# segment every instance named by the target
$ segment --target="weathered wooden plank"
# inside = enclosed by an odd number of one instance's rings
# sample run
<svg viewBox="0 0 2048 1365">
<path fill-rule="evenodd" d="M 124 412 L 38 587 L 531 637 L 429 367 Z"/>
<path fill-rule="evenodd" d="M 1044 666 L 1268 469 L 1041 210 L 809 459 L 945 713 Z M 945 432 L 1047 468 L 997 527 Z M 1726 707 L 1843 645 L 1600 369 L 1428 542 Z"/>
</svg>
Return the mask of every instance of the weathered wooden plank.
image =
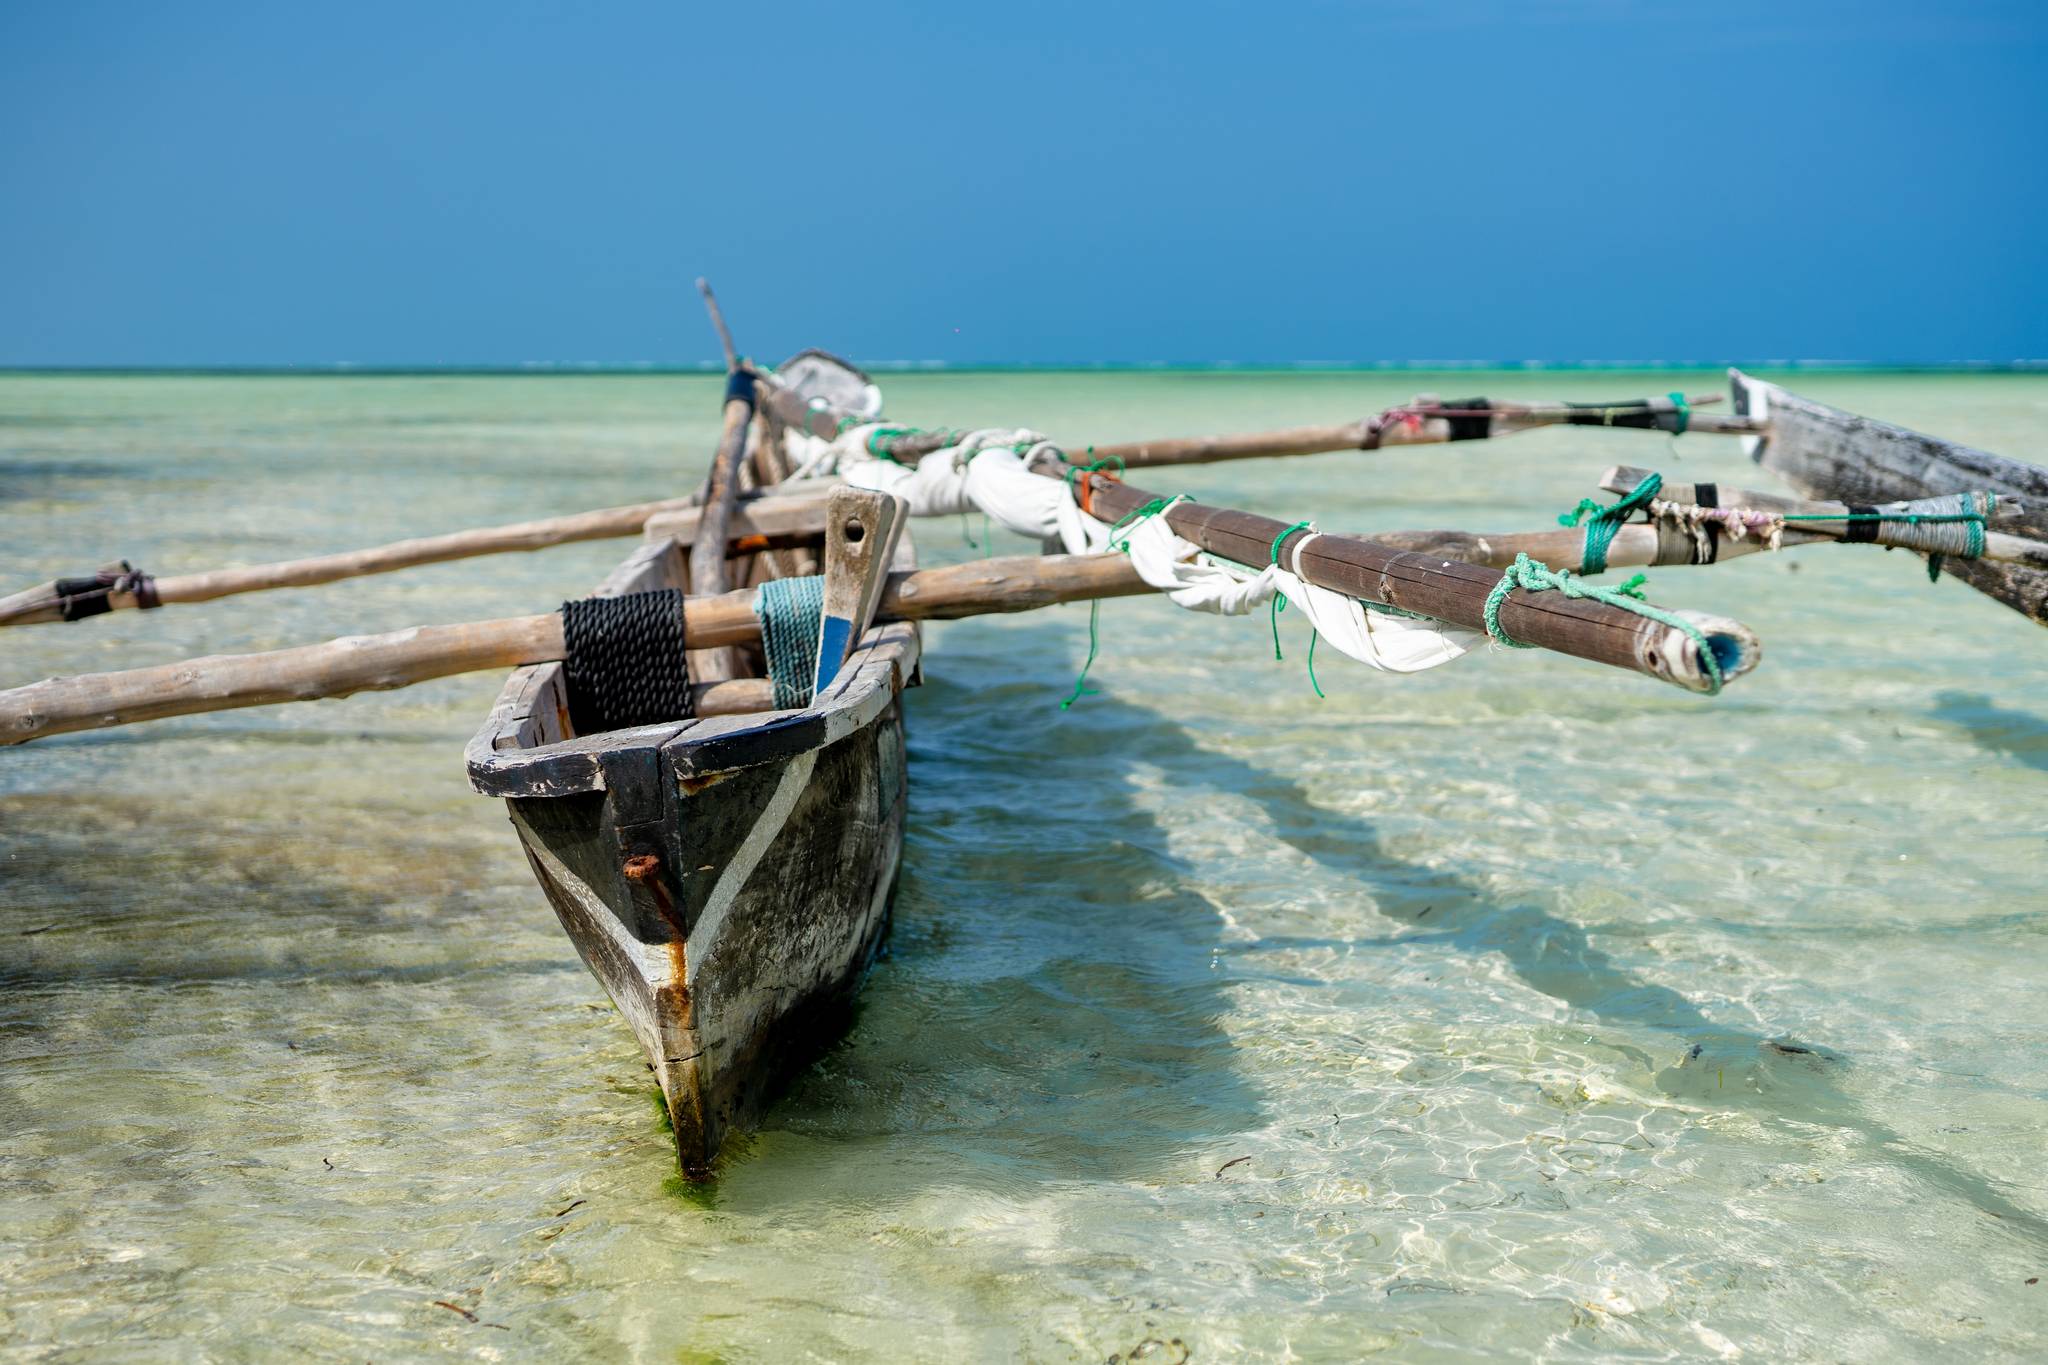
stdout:
<svg viewBox="0 0 2048 1365">
<path fill-rule="evenodd" d="M 814 692 L 827 688 L 872 621 L 908 507 L 902 499 L 868 489 L 845 487 L 833 491 L 828 504 L 819 651 L 814 666 Z"/>
</svg>

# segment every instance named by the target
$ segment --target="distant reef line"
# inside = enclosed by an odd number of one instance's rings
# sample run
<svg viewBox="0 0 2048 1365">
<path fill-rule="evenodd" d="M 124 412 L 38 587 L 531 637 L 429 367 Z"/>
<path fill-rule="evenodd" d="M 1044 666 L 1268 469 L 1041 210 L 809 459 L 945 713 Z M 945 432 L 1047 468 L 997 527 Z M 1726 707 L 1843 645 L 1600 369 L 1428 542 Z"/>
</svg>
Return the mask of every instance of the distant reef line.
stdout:
<svg viewBox="0 0 2048 1365">
<path fill-rule="evenodd" d="M 2048 359 L 1930 361 L 1737 358 L 1716 361 L 1620 360 L 1579 361 L 1430 359 L 1378 361 L 1047 362 L 1010 363 L 889 360 L 858 363 L 872 374 L 1222 374 L 1485 373 L 1710 372 L 1728 368 L 1811 372 L 1968 374 L 2048 372 Z M 415 365 L 335 362 L 269 365 L 164 365 L 0 364 L 0 376 L 379 377 L 687 376 L 723 374 L 723 363 L 557 363 Z"/>
</svg>

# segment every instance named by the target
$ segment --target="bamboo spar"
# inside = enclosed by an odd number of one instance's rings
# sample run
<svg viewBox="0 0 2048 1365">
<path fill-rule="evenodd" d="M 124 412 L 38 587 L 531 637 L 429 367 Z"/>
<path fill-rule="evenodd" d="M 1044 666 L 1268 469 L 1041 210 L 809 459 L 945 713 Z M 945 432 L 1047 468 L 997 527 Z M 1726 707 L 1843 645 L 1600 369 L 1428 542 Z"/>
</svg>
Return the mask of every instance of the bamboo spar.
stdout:
<svg viewBox="0 0 2048 1365">
<path fill-rule="evenodd" d="M 1664 430 L 1677 426 L 1677 406 L 1669 399 L 1639 399 L 1610 403 L 1524 403 L 1476 398 L 1445 402 L 1422 398 L 1358 421 L 1205 437 L 1159 439 L 1086 446 L 1089 461 L 1118 462 L 1126 469 L 1256 458 L 1296 456 L 1500 437 L 1542 427 L 1559 425 Z M 1721 394 L 1688 396 L 1684 431 L 1751 436 L 1765 430 L 1762 421 L 1746 416 L 1697 412 L 1696 407 L 1721 401 Z M 952 432 L 911 432 L 886 441 L 891 457 L 910 463 L 953 442 Z"/>
</svg>

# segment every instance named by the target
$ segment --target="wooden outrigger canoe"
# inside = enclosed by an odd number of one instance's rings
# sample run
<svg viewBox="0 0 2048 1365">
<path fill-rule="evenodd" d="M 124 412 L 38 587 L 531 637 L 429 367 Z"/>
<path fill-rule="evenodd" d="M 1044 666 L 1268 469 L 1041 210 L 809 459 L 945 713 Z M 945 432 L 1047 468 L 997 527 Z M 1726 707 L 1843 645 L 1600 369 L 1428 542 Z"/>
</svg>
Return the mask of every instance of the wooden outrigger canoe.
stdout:
<svg viewBox="0 0 2048 1365">
<path fill-rule="evenodd" d="M 582 713 L 572 661 L 531 663 L 514 671 L 466 755 L 476 790 L 503 799 L 536 877 L 577 950 L 632 1028 L 660 1085 L 684 1174 L 707 1177 L 725 1138 L 758 1117 L 782 1078 L 837 1034 L 836 1021 L 884 936 L 903 840 L 907 790 L 902 689 L 918 679 L 920 641 L 914 623 L 898 619 L 866 629 L 858 647 L 805 705 L 614 728 Z M 710 502 L 703 508 L 650 519 L 646 543 L 597 589 L 596 600 L 702 589 Z M 828 619 L 833 590 L 833 502 L 820 498 L 814 522 L 779 512 L 776 536 L 746 535 L 732 542 L 722 568 L 736 586 L 811 573 L 822 560 Z M 1617 645 L 1598 630 L 1578 639 L 1584 605 L 1544 599 L 1502 606 L 1525 638 L 1678 681 L 1656 649 L 1638 659 L 1644 619 L 1624 614 Z M 1455 578 L 1474 604 L 1499 576 L 1477 568 L 1383 549 L 1435 577 Z M 725 650 L 718 666 L 738 669 L 717 686 L 767 689 L 764 649 Z M 1225 512 L 1248 522 L 1257 553 L 1233 543 L 1222 550 L 1255 560 L 1301 528 Z M 1151 496 L 1118 484 L 1094 489 L 1100 512 L 1121 516 Z M 1110 558 L 1128 582 L 1092 584 L 1088 597 L 1144 589 L 1123 558 Z M 895 541 L 891 570 L 913 568 L 908 533 Z M 1731 676 L 1754 663 L 1754 640 L 1726 659 Z M 1380 594 L 1421 591 L 1379 575 Z M 1329 553 L 1344 558 L 1349 541 L 1333 537 Z M 902 505 L 881 493 L 848 494 Z"/>
<path fill-rule="evenodd" d="M 1833 408 L 1732 369 L 1729 374 L 1737 414 L 1764 421 L 1767 435 L 1748 438 L 1751 457 L 1806 495 L 1861 506 L 1982 490 L 2024 502 L 2029 526 L 2048 529 L 2048 469 Z M 2048 624 L 2048 570 L 2007 563 L 1944 557 L 1937 567 L 2039 623 Z"/>
<path fill-rule="evenodd" d="M 907 787 L 901 690 L 918 679 L 918 627 L 898 621 L 868 629 L 830 683 L 806 705 L 580 734 L 565 662 L 516 669 L 467 751 L 469 777 L 477 791 L 503 798 L 536 877 L 583 960 L 627 1019 L 660 1084 L 684 1174 L 705 1177 L 725 1135 L 752 1122 L 782 1076 L 837 1034 L 834 1024 L 883 938 L 903 840 Z M 690 542 L 656 520 L 648 541 L 596 590 L 602 598 L 684 587 Z M 763 550 L 729 561 L 737 582 L 754 583 L 776 576 L 788 550 Z M 825 532 L 823 500 L 814 532 L 796 553 L 815 552 Z M 913 567 L 907 533 L 898 543 L 891 568 Z M 762 654 L 742 649 L 741 668 L 763 677 Z"/>
<path fill-rule="evenodd" d="M 899 620 L 874 625 L 806 705 L 613 728 L 581 714 L 572 662 L 533 662 L 514 671 L 466 755 L 475 790 L 504 799 L 535 876 L 577 950 L 630 1025 L 661 1087 L 683 1173 L 706 1178 L 726 1137 L 757 1119 L 784 1077 L 837 1035 L 839 1017 L 885 934 L 904 834 L 907 778 L 901 689 L 917 680 L 921 645 L 915 624 Z M 814 523 L 779 515 L 776 535 L 728 538 L 711 529 L 715 493 L 699 508 L 650 519 L 647 542 L 595 591 L 596 601 L 656 592 L 704 592 L 713 538 L 729 548 L 714 590 L 813 573 L 822 559 L 828 605 L 834 588 L 827 500 Z M 1661 660 L 1574 637 L 1582 605 L 1503 605 L 1526 638 L 1677 681 Z M 718 687 L 768 689 L 763 649 L 718 650 Z M 1457 578 L 1475 603 L 1497 576 L 1441 559 L 1422 566 L 1430 576 Z M 1233 543 L 1225 551 L 1256 559 L 1300 529 L 1256 519 L 1257 554 Z M 1116 485 L 1094 493 L 1106 514 L 1151 497 Z M 832 431 L 832 404 L 774 414 Z M 740 450 L 746 413 L 729 402 L 724 450 Z M 914 567 L 908 533 L 893 542 L 892 571 Z M 1726 659 L 1731 676 L 1754 664 L 1754 639 Z M 1088 597 L 1144 588 L 1133 581 L 1089 585 Z M 1623 634 L 1634 643 L 1646 621 L 1627 615 Z M 764 386 L 768 406 L 789 392 Z M 1380 576 L 1380 594 L 1398 591 Z"/>
</svg>

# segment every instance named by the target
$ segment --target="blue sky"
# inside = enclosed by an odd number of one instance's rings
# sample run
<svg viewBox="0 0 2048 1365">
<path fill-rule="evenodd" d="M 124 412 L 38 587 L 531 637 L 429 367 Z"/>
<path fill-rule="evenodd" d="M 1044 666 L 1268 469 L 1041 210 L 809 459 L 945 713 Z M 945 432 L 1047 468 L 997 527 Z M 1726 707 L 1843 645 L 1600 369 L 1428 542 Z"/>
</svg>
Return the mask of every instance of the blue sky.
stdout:
<svg viewBox="0 0 2048 1365">
<path fill-rule="evenodd" d="M 709 274 L 746 349 L 769 357 L 814 342 L 863 358 L 971 363 L 1828 358 L 1925 362 L 2048 357 L 2048 6 L 2037 3 L 1638 3 L 1628 0 L 1247 4 L 603 4 L 50 4 L 0 8 L 0 365 L 691 363 L 715 357 L 690 281 Z"/>
</svg>

